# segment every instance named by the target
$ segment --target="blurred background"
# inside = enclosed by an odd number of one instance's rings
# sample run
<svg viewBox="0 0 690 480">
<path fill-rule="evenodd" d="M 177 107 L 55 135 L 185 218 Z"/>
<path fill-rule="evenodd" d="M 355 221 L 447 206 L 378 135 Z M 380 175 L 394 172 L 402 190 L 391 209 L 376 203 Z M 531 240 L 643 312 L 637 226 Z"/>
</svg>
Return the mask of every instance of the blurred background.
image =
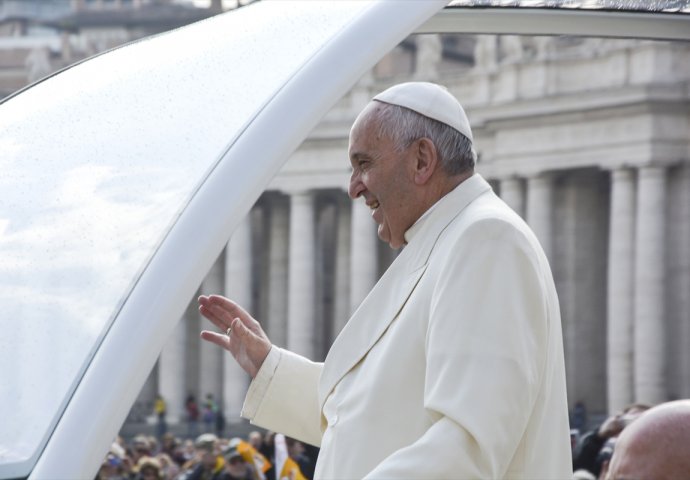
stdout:
<svg viewBox="0 0 690 480">
<path fill-rule="evenodd" d="M 274 343 L 322 361 L 336 334 L 398 253 L 376 239 L 376 228 L 363 202 L 351 202 L 346 193 L 350 170 L 347 155 L 348 133 L 354 118 L 373 95 L 395 83 L 412 80 L 434 81 L 446 85 L 465 107 L 472 124 L 479 157 L 478 170 L 496 190 L 532 227 L 543 245 L 553 270 L 561 301 L 571 426 L 581 432 L 634 402 L 649 404 L 690 396 L 690 48 L 688 43 L 619 39 L 442 34 L 410 36 L 373 67 L 327 115 L 292 156 L 244 220 L 200 287 L 198 293 L 221 293 L 236 299 L 261 321 Z M 249 0 L 0 0 L 0 99 L 71 64 L 117 46 L 253 3 Z M 249 427 L 238 417 L 249 380 L 225 353 L 199 340 L 199 330 L 210 327 L 199 315 L 193 298 L 149 377 L 121 430 L 124 437 L 157 432 L 163 400 L 165 428 L 184 438 L 211 431 L 227 436 L 246 435 Z M 300 343 L 288 344 L 288 329 L 297 333 Z M 288 305 L 299 298 L 299 315 Z"/>
</svg>

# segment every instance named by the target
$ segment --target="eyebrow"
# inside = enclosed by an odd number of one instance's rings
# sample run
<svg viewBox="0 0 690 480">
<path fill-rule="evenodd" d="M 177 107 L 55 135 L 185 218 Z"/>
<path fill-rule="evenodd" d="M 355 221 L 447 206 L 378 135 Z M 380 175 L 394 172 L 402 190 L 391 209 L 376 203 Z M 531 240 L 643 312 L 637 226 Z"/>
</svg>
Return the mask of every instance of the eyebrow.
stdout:
<svg viewBox="0 0 690 480">
<path fill-rule="evenodd" d="M 349 154 L 349 158 L 356 161 L 358 160 L 369 159 L 373 158 L 369 155 L 365 153 L 361 152 L 355 152 L 351 154 Z"/>
</svg>

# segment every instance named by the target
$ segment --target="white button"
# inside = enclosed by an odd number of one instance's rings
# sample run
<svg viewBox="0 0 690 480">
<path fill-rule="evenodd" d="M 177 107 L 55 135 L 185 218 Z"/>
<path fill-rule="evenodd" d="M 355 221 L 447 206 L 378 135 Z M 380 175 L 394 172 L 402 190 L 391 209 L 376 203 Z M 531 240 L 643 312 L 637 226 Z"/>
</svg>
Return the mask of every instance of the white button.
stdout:
<svg viewBox="0 0 690 480">
<path fill-rule="evenodd" d="M 331 427 L 335 426 L 339 419 L 338 415 L 336 414 L 329 418 L 328 423 Z"/>
</svg>

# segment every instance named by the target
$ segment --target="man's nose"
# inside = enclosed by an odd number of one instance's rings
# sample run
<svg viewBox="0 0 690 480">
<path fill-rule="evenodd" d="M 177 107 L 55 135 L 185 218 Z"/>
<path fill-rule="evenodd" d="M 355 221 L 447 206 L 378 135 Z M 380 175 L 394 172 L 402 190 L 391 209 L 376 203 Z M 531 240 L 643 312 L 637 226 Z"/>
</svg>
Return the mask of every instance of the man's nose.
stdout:
<svg viewBox="0 0 690 480">
<path fill-rule="evenodd" d="M 354 171 L 351 176 L 350 181 L 348 192 L 349 196 L 353 200 L 357 198 L 364 192 L 365 188 L 363 184 L 360 179 L 359 175 Z"/>
</svg>

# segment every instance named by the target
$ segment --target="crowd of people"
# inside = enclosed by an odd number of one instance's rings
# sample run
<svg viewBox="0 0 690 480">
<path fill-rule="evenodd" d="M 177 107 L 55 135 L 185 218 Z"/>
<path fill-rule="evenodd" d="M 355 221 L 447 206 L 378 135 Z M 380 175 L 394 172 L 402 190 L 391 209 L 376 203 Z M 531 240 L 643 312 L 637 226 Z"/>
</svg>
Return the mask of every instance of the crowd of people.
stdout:
<svg viewBox="0 0 690 480">
<path fill-rule="evenodd" d="M 119 436 L 113 443 L 98 472 L 96 480 L 309 480 L 313 478 L 318 449 L 273 432 L 252 431 L 246 438 L 225 438 L 212 433 L 203 433 L 195 438 L 180 438 L 169 432 L 159 436 L 136 435 L 129 443 Z M 690 400 L 663 403 L 654 407 L 642 404 L 630 405 L 618 413 L 611 415 L 600 424 L 573 439 L 573 478 L 579 480 L 614 480 L 620 477 L 617 472 L 631 467 L 637 472 L 644 465 L 655 478 L 677 478 L 680 471 L 690 476 L 690 457 L 685 450 L 690 437 Z M 643 446 L 645 442 L 667 447 L 660 449 Z M 155 412 L 160 415 L 165 408 L 159 402 Z M 629 466 L 630 458 L 639 460 L 636 465 Z M 619 452 L 615 461 L 613 455 L 617 444 Z M 210 409 L 208 401 L 201 410 Z M 634 423 L 635 429 L 627 428 Z M 634 455 L 627 451 L 635 449 Z M 670 476 L 663 476 L 667 470 Z"/>
<path fill-rule="evenodd" d="M 97 474 L 96 480 L 298 480 L 310 480 L 313 476 L 317 452 L 312 446 L 307 446 L 296 440 L 271 432 L 252 431 L 247 438 L 222 438 L 213 433 L 203 433 L 193 439 L 183 439 L 167 431 L 160 440 L 156 436 L 138 435 L 128 442 L 119 436 L 113 443 Z"/>
</svg>

